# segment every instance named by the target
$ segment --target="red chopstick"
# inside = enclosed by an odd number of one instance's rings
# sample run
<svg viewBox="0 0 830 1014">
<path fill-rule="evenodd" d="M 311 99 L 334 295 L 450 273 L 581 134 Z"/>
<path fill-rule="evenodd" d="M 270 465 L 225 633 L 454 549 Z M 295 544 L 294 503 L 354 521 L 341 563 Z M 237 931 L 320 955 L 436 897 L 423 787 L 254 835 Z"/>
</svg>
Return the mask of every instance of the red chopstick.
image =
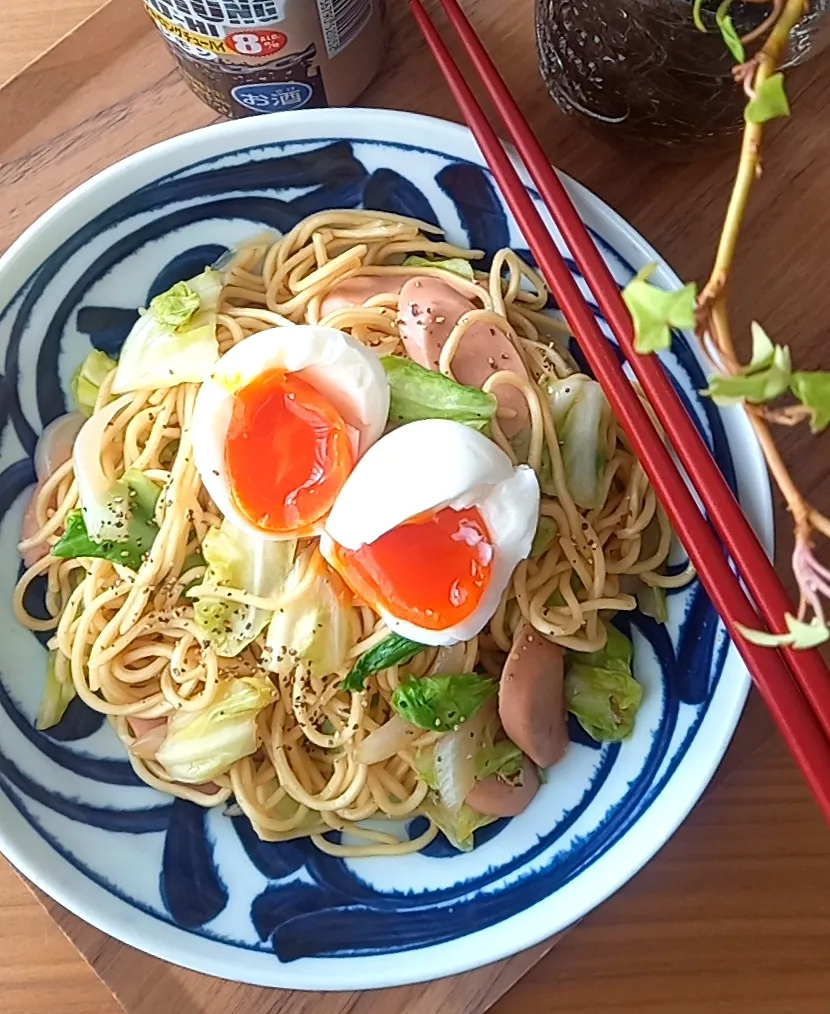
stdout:
<svg viewBox="0 0 830 1014">
<path fill-rule="evenodd" d="M 820 720 L 796 685 L 781 653 L 751 644 L 740 635 L 735 624 L 756 628 L 764 626 L 738 581 L 706 519 L 701 514 L 685 482 L 600 329 L 593 314 L 535 208 L 510 159 L 419 0 L 409 0 L 413 14 L 549 286 L 630 441 L 718 613 L 722 619 L 825 816 L 830 823 L 830 742 Z M 495 70 L 480 45 L 472 46 L 475 36 L 454 0 L 442 0 L 489 91 L 496 95 Z M 749 585 L 748 572 L 758 564 L 751 550 L 749 567 L 746 560 L 745 534 L 736 541 L 733 528 L 720 532 Z M 563 201 L 556 189 L 563 190 L 548 163 L 533 166 L 540 177 L 553 176 L 555 183 L 546 185 L 552 216 Z M 754 569 L 751 580 L 766 614 L 771 609 L 764 578 Z M 651 404 L 655 403 L 651 369 L 637 374 Z M 570 249 L 585 258 L 584 242 L 571 221 Z M 827 671 L 817 652 L 813 652 L 815 677 L 830 684 Z M 509 106 L 503 103 L 509 126 L 521 117 L 511 98 Z M 739 531 L 745 529 L 755 538 L 736 504 Z M 686 434 L 682 423 L 671 411 L 674 432 Z M 687 473 L 700 482 L 693 454 Z M 709 458 L 719 485 L 729 491 L 716 465 Z M 680 412 L 686 415 L 664 375 L 663 380 Z M 608 314 L 609 323 L 616 325 L 628 314 Z M 710 490 L 697 489 L 703 501 L 709 508 Z M 787 653 L 798 662 L 810 653 Z M 594 279 L 577 259 L 590 286 Z M 721 510 L 711 511 L 713 520 L 722 519 Z M 631 346 L 630 321 L 624 331 Z M 758 547 L 765 567 L 771 569 L 762 550 Z M 698 436 L 687 416 L 686 427 Z M 776 616 L 780 630 L 783 608 Z M 503 97 L 510 97 L 502 82 Z"/>
<path fill-rule="evenodd" d="M 735 561 L 739 561 L 741 574 L 770 630 L 784 631 L 784 613 L 796 613 L 793 604 L 695 425 L 688 416 L 657 356 L 640 356 L 634 351 L 632 322 L 614 278 L 560 180 L 493 63 L 456 0 L 441 0 L 444 8 L 531 176 L 640 384 L 648 394 L 650 402 L 687 474 L 694 477 L 694 484 L 714 524 Z M 830 736 L 830 674 L 818 650 L 802 651 L 785 648 L 788 664 L 829 738 Z"/>
</svg>

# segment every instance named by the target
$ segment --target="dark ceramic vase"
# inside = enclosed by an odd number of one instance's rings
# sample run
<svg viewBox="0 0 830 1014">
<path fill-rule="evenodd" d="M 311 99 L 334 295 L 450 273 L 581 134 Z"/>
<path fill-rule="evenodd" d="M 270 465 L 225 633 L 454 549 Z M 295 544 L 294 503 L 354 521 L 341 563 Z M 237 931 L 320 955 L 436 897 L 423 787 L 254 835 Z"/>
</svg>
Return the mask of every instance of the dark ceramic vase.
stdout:
<svg viewBox="0 0 830 1014">
<path fill-rule="evenodd" d="M 715 24 L 713 10 L 704 9 L 703 16 L 709 30 L 705 35 L 694 27 L 690 0 L 536 0 L 536 30 L 541 71 L 549 91 L 562 112 L 580 116 L 610 139 L 661 157 L 682 160 L 728 144 L 728 139 L 740 130 L 746 98 L 730 74 L 734 63 Z M 830 38 L 830 0 L 813 0 L 809 13 L 793 33 L 786 65 L 801 63 L 823 47 Z M 737 31 L 742 35 L 758 25 L 770 11 L 766 4 L 736 2 L 731 12 Z"/>
</svg>

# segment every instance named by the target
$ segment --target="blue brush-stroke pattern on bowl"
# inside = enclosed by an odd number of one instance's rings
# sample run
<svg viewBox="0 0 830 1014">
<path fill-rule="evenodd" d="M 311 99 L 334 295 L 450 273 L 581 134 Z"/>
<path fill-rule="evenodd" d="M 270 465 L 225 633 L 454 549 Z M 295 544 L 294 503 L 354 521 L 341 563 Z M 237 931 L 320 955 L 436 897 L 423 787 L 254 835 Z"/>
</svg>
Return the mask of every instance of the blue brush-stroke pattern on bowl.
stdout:
<svg viewBox="0 0 830 1014">
<path fill-rule="evenodd" d="M 446 942 L 498 923 L 561 889 L 597 861 L 641 818 L 686 755 L 719 680 L 727 648 L 725 634 L 699 585 L 683 594 L 685 612 L 673 634 L 640 614 L 619 618 L 621 628 L 638 633 L 638 651 L 652 652 L 661 673 L 659 718 L 632 780 L 584 833 L 575 831 L 607 786 L 627 747 L 598 747 L 573 726 L 574 750 L 586 750 L 592 764 L 590 776 L 552 828 L 523 839 L 520 851 L 492 853 L 490 865 L 471 876 L 464 873 L 466 859 L 440 837 L 422 853 L 429 869 L 453 871 L 408 890 L 370 883 L 360 864 L 330 857 L 305 840 L 272 845 L 258 840 L 244 818 L 210 815 L 192 803 L 158 797 L 113 809 L 70 797 L 28 775 L 0 742 L 0 786 L 14 807 L 66 860 L 117 898 L 171 925 L 242 949 L 271 951 L 283 963 L 310 956 L 342 957 L 391 953 Z M 450 199 L 470 245 L 485 250 L 487 264 L 497 248 L 510 243 L 512 229 L 488 172 L 473 164 L 426 152 L 443 160 L 427 194 L 405 175 L 405 158 L 424 151 L 410 146 L 334 139 L 308 150 L 277 144 L 204 161 L 142 188 L 104 212 L 60 245 L 0 317 L 10 327 L 0 387 L 0 447 L 10 433 L 27 455 L 0 472 L 0 523 L 33 480 L 31 457 L 37 432 L 65 409 L 67 342 L 81 340 L 116 356 L 141 305 L 159 291 L 216 260 L 231 245 L 221 223 L 246 222 L 285 231 L 316 209 L 362 207 L 399 212 L 437 223 L 437 201 Z M 16 700 L 18 674 L 9 670 L 0 685 L 0 707 L 27 746 L 88 785 L 120 785 L 123 791 L 142 791 L 126 760 L 84 748 L 103 733 L 101 718 L 76 700 L 62 723 L 46 735 L 37 732 Z M 63 839 L 47 813 L 118 835 L 161 836 L 157 870 L 158 896 L 138 894 L 126 874 L 118 880 Z M 665 358 L 673 379 L 733 488 L 735 479 L 728 443 L 718 412 L 696 393 L 706 385 L 700 367 L 682 335 L 676 335 L 671 355 Z M 155 269 L 141 291 L 101 293 L 121 264 L 157 247 L 176 251 Z M 37 350 L 36 416 L 32 414 L 32 397 L 20 388 L 20 366 L 32 341 L 28 327 L 42 300 L 55 304 Z M 250 882 L 259 881 L 244 915 L 249 925 L 221 920 L 234 896 L 238 870 L 228 859 L 248 864 Z M 512 822 L 502 820 L 478 833 L 478 846 L 504 840 Z M 190 229 L 207 219 L 214 221 L 218 242 L 190 242 Z M 603 241 L 624 282 L 635 269 Z M 110 240 L 101 254 L 84 256 L 91 239 L 106 234 Z M 56 298 L 50 286 L 67 265 L 73 277 Z M 408 826 L 412 837 L 423 831 L 423 817 Z M 360 152 L 371 152 L 372 171 L 365 169 Z"/>
</svg>

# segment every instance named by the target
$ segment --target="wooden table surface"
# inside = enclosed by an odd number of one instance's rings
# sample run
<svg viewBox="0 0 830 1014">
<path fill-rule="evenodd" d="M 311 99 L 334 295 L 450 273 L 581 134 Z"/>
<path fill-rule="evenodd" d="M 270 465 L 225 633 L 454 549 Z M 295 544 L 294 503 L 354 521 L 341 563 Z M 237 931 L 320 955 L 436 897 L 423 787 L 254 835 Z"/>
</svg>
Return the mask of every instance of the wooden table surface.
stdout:
<svg viewBox="0 0 830 1014">
<path fill-rule="evenodd" d="M 519 1014 L 531 1008 L 540 1014 L 709 1014 L 830 1014 L 830 835 L 758 702 L 752 699 L 752 736 L 739 737 L 732 753 L 731 772 L 718 778 L 684 826 L 646 869 L 570 934 L 494 1008 L 497 1014 Z M 0 860 L 0 1014 L 115 1014 L 122 1010 L 9 867 Z M 815 307 L 793 300 L 782 284 L 777 327 L 789 326 L 786 336 L 800 354 L 827 365 L 830 356 L 819 342 L 827 323 L 826 258 L 816 261 L 809 235 L 830 228 L 830 161 L 826 99 L 811 95 L 812 126 L 791 129 L 785 154 L 771 160 L 768 171 L 805 177 L 806 183 L 783 217 L 772 211 L 771 229 L 755 229 L 751 242 L 764 245 L 772 258 L 789 249 L 786 271 L 799 272 L 801 296 L 810 291 L 803 281 L 805 272 L 824 287 Z M 99 6 L 99 0 L 0 0 L 0 83 L 9 78 Z M 712 238 L 696 234 L 696 221 L 675 223 L 673 256 L 682 270 L 682 239 L 695 249 Z M 667 169 L 649 173 L 651 185 L 681 185 Z M 199 1014 L 180 995 L 163 1014 Z M 753 279 L 738 276 L 744 304 L 750 299 Z M 689 186 L 696 185 L 696 169 L 677 169 Z M 819 470 L 805 465 L 802 478 L 819 480 Z M 726 177 L 722 166 L 716 174 L 721 198 Z M 686 264 L 701 268 L 700 256 L 688 256 Z M 654 228 L 645 199 L 642 219 Z M 643 184 L 635 172 L 629 172 L 632 188 Z M 482 7 L 496 0 L 477 0 Z"/>
</svg>

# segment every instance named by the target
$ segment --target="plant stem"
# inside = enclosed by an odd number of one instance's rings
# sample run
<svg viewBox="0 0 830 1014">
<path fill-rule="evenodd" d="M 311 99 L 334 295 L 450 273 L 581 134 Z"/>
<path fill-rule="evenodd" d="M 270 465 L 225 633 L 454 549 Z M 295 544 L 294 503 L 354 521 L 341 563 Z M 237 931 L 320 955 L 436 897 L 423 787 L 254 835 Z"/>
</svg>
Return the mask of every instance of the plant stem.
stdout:
<svg viewBox="0 0 830 1014">
<path fill-rule="evenodd" d="M 727 294 L 729 275 L 734 259 L 743 220 L 753 184 L 759 173 L 763 124 L 747 122 L 744 128 L 739 163 L 722 230 L 711 275 L 700 295 L 700 304 L 710 336 L 722 355 L 725 367 L 734 369 L 737 361 L 731 335 L 727 310 Z M 807 504 L 795 484 L 781 456 L 761 412 L 747 404 L 746 410 L 774 480 L 784 496 L 795 525 L 796 541 L 808 539 L 813 526 L 826 535 L 830 535 L 830 521 Z M 807 10 L 810 0 L 785 0 L 763 47 L 752 59 L 756 69 L 751 83 L 754 91 L 775 72 L 792 30 Z"/>
<path fill-rule="evenodd" d="M 772 477 L 786 499 L 789 510 L 793 517 L 797 537 L 808 536 L 811 525 L 811 516 L 816 513 L 806 504 L 785 464 L 769 429 L 759 411 L 754 406 L 746 405 L 748 417 L 761 447 Z"/>
<path fill-rule="evenodd" d="M 728 277 L 734 258 L 743 219 L 753 183 L 757 175 L 763 128 L 763 124 L 747 122 L 744 129 L 739 163 L 711 275 L 701 294 L 701 301 L 715 303 L 724 300 Z M 807 10 L 810 0 L 788 0 L 762 49 L 752 58 L 758 67 L 753 81 L 755 89 L 774 73 L 791 31 Z M 734 350 L 727 345 L 723 350 L 734 357 Z"/>
</svg>

